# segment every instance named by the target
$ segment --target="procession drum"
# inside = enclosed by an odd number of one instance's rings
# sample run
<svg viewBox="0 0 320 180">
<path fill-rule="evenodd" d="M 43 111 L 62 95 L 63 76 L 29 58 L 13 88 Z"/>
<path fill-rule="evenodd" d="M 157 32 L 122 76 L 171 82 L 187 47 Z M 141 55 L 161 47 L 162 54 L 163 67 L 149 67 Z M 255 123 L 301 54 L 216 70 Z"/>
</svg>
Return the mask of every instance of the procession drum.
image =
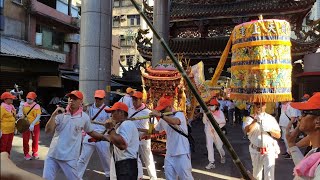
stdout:
<svg viewBox="0 0 320 180">
<path fill-rule="evenodd" d="M 230 98 L 250 102 L 270 102 L 291 101 L 292 97 L 291 92 L 291 73 L 292 69 L 291 60 L 290 24 L 286 20 L 268 19 L 263 19 L 244 23 L 236 26 L 232 34 L 232 49 L 231 72 L 231 89 Z"/>
<path fill-rule="evenodd" d="M 18 132 L 23 133 L 28 130 L 29 130 L 30 124 L 26 115 L 24 118 L 20 119 L 16 122 L 16 127 L 18 131 Z"/>
</svg>

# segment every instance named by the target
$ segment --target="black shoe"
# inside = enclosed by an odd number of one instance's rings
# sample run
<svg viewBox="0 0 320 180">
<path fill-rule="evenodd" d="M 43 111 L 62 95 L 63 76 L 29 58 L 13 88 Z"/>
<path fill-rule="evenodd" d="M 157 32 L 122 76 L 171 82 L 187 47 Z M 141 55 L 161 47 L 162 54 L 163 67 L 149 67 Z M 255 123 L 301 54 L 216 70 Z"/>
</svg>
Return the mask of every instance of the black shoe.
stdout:
<svg viewBox="0 0 320 180">
<path fill-rule="evenodd" d="M 284 159 L 292 159 L 290 154 L 289 154 L 285 156 Z"/>
</svg>

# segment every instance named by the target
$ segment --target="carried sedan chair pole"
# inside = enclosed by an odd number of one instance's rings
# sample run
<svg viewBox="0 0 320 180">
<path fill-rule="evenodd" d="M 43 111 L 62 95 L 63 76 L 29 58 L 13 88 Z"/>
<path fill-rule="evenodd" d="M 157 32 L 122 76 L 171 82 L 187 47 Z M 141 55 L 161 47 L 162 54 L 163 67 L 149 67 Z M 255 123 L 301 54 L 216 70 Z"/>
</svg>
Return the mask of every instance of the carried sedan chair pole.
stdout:
<svg viewBox="0 0 320 180">
<path fill-rule="evenodd" d="M 130 0 L 133 4 L 139 13 L 143 18 L 151 29 L 154 34 L 161 44 L 179 71 L 186 82 L 187 82 L 188 86 L 197 100 L 212 124 L 214 128 L 220 137 L 230 154 L 235 164 L 238 168 L 244 179 L 250 179 L 249 174 L 248 174 L 246 169 L 239 158 L 232 146 L 228 140 L 224 135 L 219 126 L 212 115 L 205 103 L 202 99 L 198 93 L 196 89 L 187 75 L 186 71 L 182 68 L 178 61 L 169 47 L 162 37 L 161 38 L 158 32 L 157 32 L 152 24 L 143 12 L 135 0 Z M 230 38 L 228 44 L 232 45 L 231 44 L 231 43 Z M 229 51 L 229 48 L 224 49 L 228 51 Z M 221 72 L 222 71 L 220 71 L 219 76 Z"/>
</svg>

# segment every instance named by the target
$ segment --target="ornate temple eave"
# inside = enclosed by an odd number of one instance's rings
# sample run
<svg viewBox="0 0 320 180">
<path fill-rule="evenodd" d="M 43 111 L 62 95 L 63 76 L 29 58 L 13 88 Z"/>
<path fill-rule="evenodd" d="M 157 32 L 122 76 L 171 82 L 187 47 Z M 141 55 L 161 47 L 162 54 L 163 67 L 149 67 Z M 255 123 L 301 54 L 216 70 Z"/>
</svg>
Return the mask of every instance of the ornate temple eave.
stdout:
<svg viewBox="0 0 320 180">
<path fill-rule="evenodd" d="M 175 55 L 182 55 L 191 59 L 202 59 L 200 60 L 209 59 L 219 59 L 228 41 L 229 37 L 225 36 L 225 37 L 201 38 L 174 38 L 169 40 L 169 46 Z M 293 56 L 299 56 L 315 52 L 319 48 L 320 44 L 320 40 L 315 42 L 301 42 L 291 39 L 292 47 L 291 51 Z M 138 45 L 138 50 L 143 57 L 147 60 L 150 60 L 152 57 L 152 47 L 141 44 Z M 231 50 L 228 54 L 231 55 Z"/>
<path fill-rule="evenodd" d="M 243 17 L 256 16 L 261 14 L 264 15 L 270 15 L 289 14 L 309 11 L 312 7 L 316 0 L 291 1 L 277 0 L 261 1 L 236 2 L 217 4 L 199 4 L 193 5 L 182 3 L 171 2 L 170 22 L 181 21 L 185 20 L 186 21 L 204 19 L 219 19 L 239 17 Z"/>
<path fill-rule="evenodd" d="M 169 46 L 173 52 L 177 55 L 182 55 L 183 57 L 187 57 L 193 59 L 197 59 L 199 58 L 203 60 L 203 56 L 207 59 L 217 58 L 221 58 L 220 57 L 229 38 L 229 37 L 225 36 L 225 37 L 203 38 L 174 38 L 169 40 Z M 143 45 L 144 44 L 138 44 L 138 50 L 143 57 L 148 60 L 150 60 L 152 56 L 152 47 Z M 228 53 L 231 55 L 231 52 Z"/>
<path fill-rule="evenodd" d="M 205 19 L 209 20 L 218 19 L 234 18 L 251 17 L 255 17 L 260 15 L 267 16 L 274 16 L 295 14 L 299 15 L 304 14 L 310 10 L 314 4 L 316 0 L 303 0 L 299 1 L 289 0 L 282 0 L 250 1 L 214 1 L 208 1 L 202 2 L 201 0 L 197 0 L 189 2 L 190 0 L 183 1 L 179 0 L 172 0 L 170 12 L 170 23 L 178 22 L 193 21 L 197 21 Z M 144 12 L 151 21 L 153 20 L 153 7 L 149 6 L 145 0 L 143 2 L 144 8 L 145 6 Z"/>
</svg>

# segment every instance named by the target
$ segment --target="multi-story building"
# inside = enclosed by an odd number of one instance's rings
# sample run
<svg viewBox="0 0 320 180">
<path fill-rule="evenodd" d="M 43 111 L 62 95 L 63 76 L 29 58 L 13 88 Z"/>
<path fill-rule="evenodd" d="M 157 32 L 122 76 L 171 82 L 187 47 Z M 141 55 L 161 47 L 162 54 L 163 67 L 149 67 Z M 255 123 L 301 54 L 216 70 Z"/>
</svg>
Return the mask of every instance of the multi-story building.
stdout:
<svg viewBox="0 0 320 180">
<path fill-rule="evenodd" d="M 59 70 L 62 69 L 72 71 L 76 69 L 78 61 L 79 25 L 79 9 L 74 5 L 70 6 L 70 11 L 68 16 L 68 5 L 67 0 L 55 0 L 51 1 L 41 0 L 7 0 L 2 1 L 1 34 L 1 47 L 0 62 L 1 66 L 0 77 L 1 81 L 0 90 L 3 91 L 13 87 L 14 82 L 18 84 L 26 91 L 33 90 L 39 90 L 39 87 L 50 87 L 59 88 L 63 87 L 64 81 Z"/>
<path fill-rule="evenodd" d="M 15 83 L 21 86 L 24 91 L 37 91 L 42 97 L 42 101 L 47 102 L 55 92 L 61 97 L 65 92 L 78 88 L 79 74 L 79 68 L 80 12 L 81 0 L 72 0 L 72 4 L 68 6 L 68 0 L 0 0 L 0 27 L 1 39 L 0 68 L 0 92 L 7 91 L 13 88 Z M 120 50 L 118 37 L 114 37 L 112 46 L 113 58 L 112 64 L 116 68 L 111 72 L 119 76 L 119 67 L 118 62 L 120 58 Z"/>
<path fill-rule="evenodd" d="M 142 62 L 143 60 L 139 53 L 137 49 L 137 45 L 135 42 L 136 35 L 139 28 L 141 28 L 143 19 L 142 19 L 130 0 L 114 0 L 113 9 L 113 30 L 112 34 L 119 37 L 121 50 L 120 53 L 120 61 L 122 65 L 126 68 L 130 66 L 134 66 L 138 62 Z M 142 0 L 136 1 L 142 6 Z M 122 69 L 120 69 L 120 74 L 122 74 Z"/>
</svg>

